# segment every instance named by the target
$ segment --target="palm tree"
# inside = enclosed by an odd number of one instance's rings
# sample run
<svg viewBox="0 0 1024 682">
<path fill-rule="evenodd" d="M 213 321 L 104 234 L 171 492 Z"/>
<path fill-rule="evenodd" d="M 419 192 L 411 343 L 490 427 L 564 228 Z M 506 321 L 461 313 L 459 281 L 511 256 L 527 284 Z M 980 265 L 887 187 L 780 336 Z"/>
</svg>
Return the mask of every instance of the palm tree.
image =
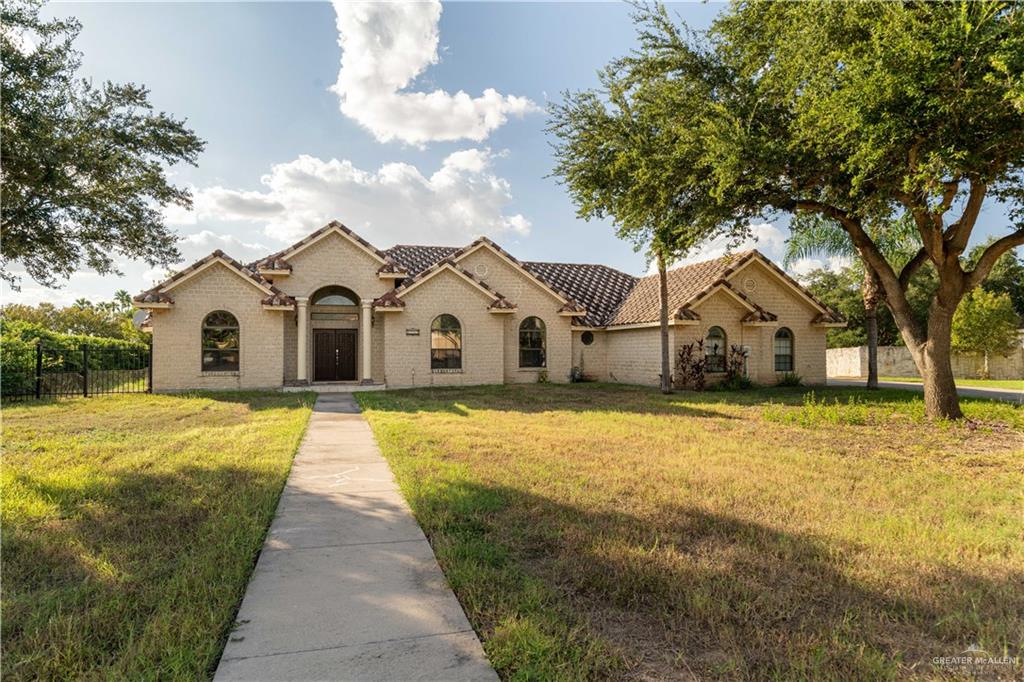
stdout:
<svg viewBox="0 0 1024 682">
<path fill-rule="evenodd" d="M 859 254 L 846 233 L 838 223 L 820 216 L 799 213 L 791 224 L 791 235 L 787 242 L 783 263 L 787 268 L 797 260 L 817 255 L 834 256 L 850 258 L 863 272 L 861 289 L 865 312 L 868 353 L 868 370 L 867 389 L 878 389 L 878 338 L 877 309 L 883 298 L 882 286 L 876 273 L 859 258 Z M 910 259 L 919 247 L 918 234 L 911 220 L 905 216 L 884 229 L 872 228 L 869 232 L 883 254 L 891 262 L 896 263 Z"/>
</svg>

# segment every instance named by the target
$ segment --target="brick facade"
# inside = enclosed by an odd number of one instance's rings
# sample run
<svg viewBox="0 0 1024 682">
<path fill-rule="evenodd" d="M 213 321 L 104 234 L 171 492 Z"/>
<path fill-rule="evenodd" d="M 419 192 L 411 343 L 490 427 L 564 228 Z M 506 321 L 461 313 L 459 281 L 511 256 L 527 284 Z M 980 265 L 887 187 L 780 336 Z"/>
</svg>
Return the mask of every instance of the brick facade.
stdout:
<svg viewBox="0 0 1024 682">
<path fill-rule="evenodd" d="M 151 326 L 154 340 L 154 386 L 156 390 L 275 388 L 299 381 L 300 323 L 306 326 L 306 379 L 313 380 L 313 328 L 356 328 L 357 378 L 394 387 L 568 381 L 574 366 L 588 379 L 657 386 L 660 373 L 660 336 L 656 321 L 582 329 L 579 319 L 559 313 L 569 297 L 541 282 L 486 241 L 462 250 L 404 245 L 385 253 L 365 245 L 343 228 L 331 226 L 273 257 L 275 272 L 264 277 L 236 262 L 220 260 L 204 265 L 215 254 L 136 299 L 137 305 L 152 308 Z M 723 328 L 729 344 L 749 348 L 748 373 L 757 383 L 772 384 L 782 375 L 774 369 L 774 334 L 782 326 L 793 332 L 794 369 L 808 384 L 825 382 L 825 327 L 820 324 L 823 308 L 750 253 L 733 265 L 725 260 L 696 265 L 692 277 L 706 277 L 713 293 L 696 295 L 702 285 L 692 287 L 695 298 L 687 308 L 699 320 L 675 320 L 669 331 L 673 373 L 680 345 L 704 337 L 711 325 Z M 207 313 L 223 309 L 235 315 L 240 323 L 240 368 L 238 372 L 201 372 L 201 324 Z M 431 371 L 429 326 L 436 316 L 451 313 L 462 323 L 462 368 L 458 371 Z M 650 286 L 628 288 L 640 280 L 612 270 L 617 277 L 580 285 L 578 277 L 606 277 L 606 271 L 594 266 L 540 264 L 578 287 L 574 297 L 594 291 L 606 296 L 614 285 L 641 297 Z M 546 368 L 520 368 L 519 326 L 528 316 L 542 319 L 546 331 Z M 403 288 L 378 272 L 401 272 L 407 267 L 393 260 L 390 252 L 451 259 L 452 264 L 427 271 L 420 266 Z M 360 298 L 355 306 L 332 308 L 305 306 L 305 319 L 298 317 L 305 301 L 324 286 L 344 286 Z M 688 285 L 683 273 L 674 270 L 677 294 Z M 758 305 L 758 323 L 743 320 Z M 636 305 L 635 311 L 650 310 L 650 301 Z M 581 337 L 589 331 L 594 342 L 584 345 Z M 616 311 L 603 301 L 604 316 Z M 312 313 L 338 314 L 330 320 Z M 369 313 L 369 340 L 363 329 Z M 375 309 L 360 305 L 374 301 Z"/>
<path fill-rule="evenodd" d="M 262 292 L 223 264 L 217 263 L 172 288 L 175 304 L 171 309 L 154 310 L 152 323 L 153 345 L 153 384 L 156 391 L 172 391 L 192 389 L 248 389 L 281 387 L 283 379 L 283 322 L 286 312 L 277 310 L 265 310 L 261 303 Z M 230 312 L 238 321 L 240 329 L 239 350 L 239 372 L 203 372 L 201 366 L 202 324 L 208 313 L 219 310 Z"/>
</svg>

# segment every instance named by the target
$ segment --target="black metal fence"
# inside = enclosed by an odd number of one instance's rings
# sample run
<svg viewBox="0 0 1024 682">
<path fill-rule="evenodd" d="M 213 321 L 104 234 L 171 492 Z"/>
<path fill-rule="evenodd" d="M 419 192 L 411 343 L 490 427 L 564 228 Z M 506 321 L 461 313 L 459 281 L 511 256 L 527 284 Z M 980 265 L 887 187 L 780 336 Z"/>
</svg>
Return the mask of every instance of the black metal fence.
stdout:
<svg viewBox="0 0 1024 682">
<path fill-rule="evenodd" d="M 23 400 L 50 397 L 77 396 L 89 397 L 94 395 L 150 392 L 152 384 L 151 349 L 145 346 L 129 347 L 112 347 L 84 345 L 75 347 L 63 347 L 41 343 L 25 344 L 21 349 L 5 348 L 3 365 L 0 369 L 1 390 L 3 399 Z"/>
</svg>

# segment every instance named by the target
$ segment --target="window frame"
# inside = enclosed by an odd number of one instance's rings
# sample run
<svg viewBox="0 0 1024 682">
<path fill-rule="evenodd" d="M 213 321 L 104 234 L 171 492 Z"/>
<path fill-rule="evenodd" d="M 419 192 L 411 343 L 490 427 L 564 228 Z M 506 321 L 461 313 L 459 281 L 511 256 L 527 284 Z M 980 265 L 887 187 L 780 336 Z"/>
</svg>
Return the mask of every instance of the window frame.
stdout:
<svg viewBox="0 0 1024 682">
<path fill-rule="evenodd" d="M 310 306 L 359 306 L 360 300 L 357 294 L 349 288 L 338 285 L 328 285 L 316 290 L 310 300 Z M 326 303 L 322 302 L 323 299 L 335 295 L 340 296 L 349 301 L 348 303 Z"/>
<path fill-rule="evenodd" d="M 795 336 L 790 328 L 786 327 L 779 327 L 773 336 L 773 363 L 774 371 L 783 373 L 795 371 Z M 788 353 L 778 353 L 778 343 L 782 339 L 788 340 L 789 347 Z M 780 368 L 780 358 L 788 359 L 788 368 L 784 367 Z M 787 336 L 779 337 L 784 331 Z"/>
<path fill-rule="evenodd" d="M 542 318 L 535 316 L 530 316 L 523 319 L 519 324 L 517 341 L 518 345 L 518 365 L 519 369 L 546 369 L 546 324 Z M 523 346 L 524 334 L 528 338 L 539 338 L 539 344 Z M 533 362 L 538 364 L 524 364 L 524 353 L 528 356 L 537 356 Z M 536 327 L 530 328 L 525 328 L 526 324 L 536 320 Z"/>
<path fill-rule="evenodd" d="M 463 334 L 461 321 L 454 315 L 447 313 L 441 313 L 434 318 L 430 325 L 430 339 L 429 343 L 430 351 L 430 361 L 431 371 L 435 373 L 461 372 L 463 368 L 462 360 L 463 342 Z M 457 348 L 434 347 L 435 332 L 442 335 L 446 332 L 457 331 Z M 443 318 L 450 318 L 454 323 L 454 327 L 444 327 L 440 325 L 444 323 Z M 444 358 L 434 356 L 439 352 L 443 353 Z M 453 365 L 452 361 L 453 357 L 455 361 Z M 434 324 L 438 324 L 437 329 Z"/>
<path fill-rule="evenodd" d="M 706 374 L 723 374 L 727 372 L 727 362 L 728 336 L 724 329 L 719 326 L 715 325 L 710 327 L 704 337 L 705 367 Z M 710 340 L 715 329 L 719 332 L 721 337 L 721 347 L 718 352 L 712 354 Z"/>
<path fill-rule="evenodd" d="M 226 310 L 219 309 L 210 312 L 204 316 L 201 326 L 200 359 L 200 368 L 202 373 L 240 373 L 241 344 L 240 324 L 236 315 Z M 235 346 L 217 346 L 215 342 L 208 342 L 208 332 L 221 332 L 234 330 Z M 216 315 L 227 315 L 235 324 L 211 324 L 210 319 Z M 225 362 L 224 357 L 234 355 L 234 362 Z M 212 358 L 218 358 L 220 361 L 207 362 L 208 355 Z"/>
</svg>

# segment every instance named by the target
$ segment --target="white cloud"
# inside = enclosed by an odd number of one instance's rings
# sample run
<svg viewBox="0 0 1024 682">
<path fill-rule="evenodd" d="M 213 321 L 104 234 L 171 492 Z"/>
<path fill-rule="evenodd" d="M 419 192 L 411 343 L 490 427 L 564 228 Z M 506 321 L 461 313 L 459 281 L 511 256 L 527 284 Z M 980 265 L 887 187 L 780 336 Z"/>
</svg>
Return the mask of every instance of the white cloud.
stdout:
<svg viewBox="0 0 1024 682">
<path fill-rule="evenodd" d="M 773 260 L 780 263 L 784 254 L 787 234 L 780 229 L 768 223 L 750 225 L 751 236 L 736 245 L 731 238 L 724 236 L 717 238 L 695 250 L 679 261 L 680 265 L 715 259 L 730 253 L 734 253 L 755 248 Z"/>
<path fill-rule="evenodd" d="M 323 160 L 306 154 L 288 162 L 274 165 L 261 179 L 266 191 L 245 191 L 214 187 L 194 191 L 194 210 L 189 214 L 169 213 L 167 221 L 181 225 L 213 220 L 243 221 L 261 225 L 266 235 L 280 242 L 293 242 L 334 218 L 358 231 L 366 231 L 366 236 L 381 246 L 404 242 L 462 244 L 481 234 L 493 237 L 528 235 L 531 223 L 521 214 L 506 215 L 504 210 L 512 199 L 509 182 L 493 173 L 492 164 L 495 154 L 487 149 L 467 149 L 451 153 L 429 177 L 408 163 L 386 163 L 374 172 L 361 169 L 348 160 Z M 222 247 L 227 252 L 235 257 L 235 247 Z"/>
<path fill-rule="evenodd" d="M 752 236 L 735 245 L 729 237 L 717 238 L 680 260 L 677 265 L 681 265 L 714 259 L 723 256 L 727 253 L 735 253 L 752 249 L 756 249 L 781 266 L 785 253 L 789 232 L 768 223 L 751 225 Z M 804 275 L 815 269 L 825 268 L 832 270 L 838 270 L 849 265 L 852 261 L 848 257 L 833 256 L 820 258 L 800 258 L 787 269 L 791 274 L 799 276 Z M 650 273 L 657 272 L 652 264 Z"/>
<path fill-rule="evenodd" d="M 369 130 L 381 142 L 397 140 L 422 147 L 427 142 L 467 139 L 481 142 L 495 129 L 505 123 L 509 115 L 521 116 L 540 108 L 528 98 L 501 94 L 489 87 L 475 99 L 462 90 L 452 94 L 439 88 L 430 92 L 408 91 L 408 87 L 429 66 L 438 63 L 439 21 L 442 9 L 440 2 L 350 2 L 334 0 L 342 57 L 337 81 L 331 89 L 339 96 L 341 112 Z"/>
</svg>

